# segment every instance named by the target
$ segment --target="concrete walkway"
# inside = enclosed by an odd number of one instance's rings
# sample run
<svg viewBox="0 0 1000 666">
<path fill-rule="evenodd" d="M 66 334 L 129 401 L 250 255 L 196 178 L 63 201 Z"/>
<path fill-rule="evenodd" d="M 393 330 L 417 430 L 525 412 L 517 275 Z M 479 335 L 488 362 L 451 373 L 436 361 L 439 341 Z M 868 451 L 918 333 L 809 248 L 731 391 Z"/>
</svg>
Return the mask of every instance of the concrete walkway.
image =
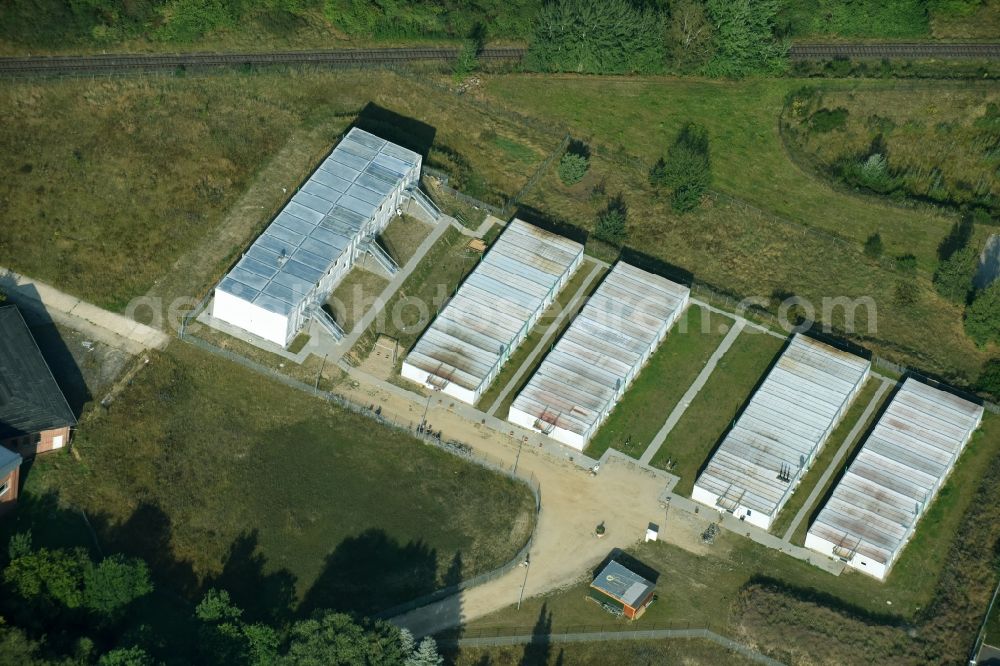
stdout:
<svg viewBox="0 0 1000 666">
<path fill-rule="evenodd" d="M 455 219 L 443 214 L 431 234 L 422 241 L 413 255 L 406 264 L 393 278 L 380 294 L 376 302 L 354 326 L 351 332 L 340 341 L 331 347 L 328 354 L 328 361 L 337 363 L 354 345 L 376 318 L 403 283 L 415 269 L 430 249 L 444 234 L 452 225 Z"/>
<path fill-rule="evenodd" d="M 575 315 L 577 306 L 583 298 L 587 290 L 599 272 L 603 270 L 602 266 L 594 265 L 584 282 L 573 296 L 568 304 L 550 325 L 535 348 L 521 364 L 511 379 L 486 412 L 490 415 L 494 415 L 508 395 L 517 387 L 520 381 L 529 370 L 534 367 L 534 362 L 548 347 L 552 339 L 560 329 L 564 320 Z"/>
<path fill-rule="evenodd" d="M 734 323 L 718 347 L 708 360 L 702 370 L 674 408 L 663 425 L 639 459 L 642 464 L 649 464 L 660 448 L 669 434 L 683 415 L 690 404 L 706 383 L 719 361 L 728 350 L 746 325 L 746 320 L 738 319 Z"/>
<path fill-rule="evenodd" d="M 63 324 L 112 347 L 136 354 L 151 348 L 164 348 L 171 339 L 167 334 L 123 316 L 103 309 L 60 291 L 45 283 L 31 279 L 4 268 L 0 267 L 0 289 L 6 293 L 10 302 L 25 310 L 46 315 L 56 322 Z"/>
<path fill-rule="evenodd" d="M 792 536 L 797 528 L 809 513 L 829 480 L 840 467 L 843 460 L 851 448 L 863 432 L 869 419 L 877 408 L 883 396 L 895 383 L 880 377 L 880 384 L 875 394 L 853 428 L 849 433 L 807 498 L 783 536 L 783 541 L 789 543 Z"/>
</svg>

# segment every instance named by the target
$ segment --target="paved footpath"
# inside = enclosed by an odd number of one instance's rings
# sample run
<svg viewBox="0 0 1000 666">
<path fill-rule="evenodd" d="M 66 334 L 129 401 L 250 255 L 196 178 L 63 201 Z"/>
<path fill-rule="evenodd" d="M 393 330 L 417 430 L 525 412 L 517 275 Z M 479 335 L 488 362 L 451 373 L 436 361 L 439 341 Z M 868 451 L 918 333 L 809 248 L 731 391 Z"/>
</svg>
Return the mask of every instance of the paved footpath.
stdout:
<svg viewBox="0 0 1000 666">
<path fill-rule="evenodd" d="M 649 464 L 660 448 L 669 434 L 676 425 L 690 404 L 706 383 L 719 361 L 728 350 L 745 327 L 746 321 L 742 319 L 737 319 L 719 346 L 711 356 L 702 370 L 674 408 L 662 427 L 639 459 L 642 464 Z"/>
<path fill-rule="evenodd" d="M 335 363 L 348 352 L 365 332 L 391 298 L 422 260 L 424 256 L 452 225 L 454 219 L 446 215 L 442 215 L 431 234 L 424 239 L 408 262 L 392 279 L 379 295 L 377 303 L 381 305 L 370 307 L 361 320 L 355 324 L 351 332 L 338 342 L 328 355 L 328 360 Z"/>
<path fill-rule="evenodd" d="M 10 302 L 27 311 L 49 317 L 55 322 L 63 324 L 110 346 L 136 354 L 151 348 L 164 348 L 171 338 L 167 334 L 123 316 L 103 309 L 60 291 L 45 283 L 23 276 L 0 266 L 0 287 L 8 296 Z"/>
<path fill-rule="evenodd" d="M 523 361 L 518 369 L 487 411 L 488 415 L 494 415 L 508 395 L 518 386 L 520 381 L 527 372 L 534 367 L 534 363 L 538 356 L 548 349 L 551 340 L 559 329 L 566 318 L 575 315 L 578 303 L 583 300 L 587 290 L 603 267 L 599 265 L 594 265 L 591 271 L 569 303 L 549 325 L 547 330 L 530 355 Z"/>
<path fill-rule="evenodd" d="M 859 419 L 847 436 L 830 463 L 814 487 L 783 536 L 783 541 L 790 544 L 790 539 L 799 525 L 809 513 L 829 480 L 836 471 L 840 469 L 842 462 L 847 453 L 863 432 L 869 419 L 880 403 L 883 396 L 895 384 L 890 380 L 880 377 L 880 385 L 872 399 Z"/>
</svg>

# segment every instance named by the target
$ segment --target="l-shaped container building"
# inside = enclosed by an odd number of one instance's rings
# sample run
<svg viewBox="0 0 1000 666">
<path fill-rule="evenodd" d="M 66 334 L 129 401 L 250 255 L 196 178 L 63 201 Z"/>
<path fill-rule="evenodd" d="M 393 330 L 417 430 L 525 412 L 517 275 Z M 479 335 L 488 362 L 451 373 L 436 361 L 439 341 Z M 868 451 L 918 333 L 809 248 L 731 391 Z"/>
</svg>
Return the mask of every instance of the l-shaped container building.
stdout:
<svg viewBox="0 0 1000 666">
<path fill-rule="evenodd" d="M 215 289 L 212 316 L 280 346 L 287 346 L 310 316 L 321 315 L 319 309 L 371 242 L 392 220 L 410 188 L 416 188 L 420 177 L 421 155 L 354 127 L 343 138 Z"/>
</svg>

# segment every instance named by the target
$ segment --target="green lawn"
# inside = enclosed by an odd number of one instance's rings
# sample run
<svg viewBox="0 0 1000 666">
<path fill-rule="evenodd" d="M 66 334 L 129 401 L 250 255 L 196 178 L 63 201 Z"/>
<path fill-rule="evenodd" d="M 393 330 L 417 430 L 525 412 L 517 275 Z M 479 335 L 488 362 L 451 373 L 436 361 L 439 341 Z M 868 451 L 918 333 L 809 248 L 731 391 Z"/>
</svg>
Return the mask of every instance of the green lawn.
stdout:
<svg viewBox="0 0 1000 666">
<path fill-rule="evenodd" d="M 188 271 L 208 266 L 218 274 L 239 253 L 332 147 L 336 139 L 364 108 L 361 126 L 426 151 L 425 163 L 449 171 L 454 187 L 477 187 L 476 196 L 502 201 L 520 189 L 534 168 L 483 134 L 483 128 L 492 127 L 493 136 L 517 137 L 517 143 L 538 156 L 536 164 L 563 139 L 493 116 L 432 84 L 388 71 L 293 71 L 244 73 L 223 70 L 210 75 L 130 77 L 95 80 L 76 78 L 7 81 L 0 91 L 0 146 L 0 172 L 6 174 L 0 185 L 4 224 L 0 226 L 3 265 L 111 309 L 124 310 L 129 301 L 169 275 L 178 257 L 204 247 L 234 210 L 244 218 L 241 227 Z M 308 135 L 309 142 L 262 183 L 254 180 L 292 140 Z M 177 295 L 197 295 L 220 276 L 190 276 Z M 247 201 L 242 197 L 253 188 L 263 190 Z"/>
<path fill-rule="evenodd" d="M 725 336 L 722 327 L 731 325 L 733 320 L 713 313 L 698 306 L 691 306 L 677 323 L 643 369 L 585 450 L 588 456 L 599 458 L 607 449 L 612 447 L 637 458 L 641 456 L 664 422 Z"/>
<path fill-rule="evenodd" d="M 696 211 L 681 215 L 671 210 L 668 198 L 650 190 L 645 170 L 594 154 L 586 178 L 569 188 L 562 184 L 552 168 L 522 202 L 561 222 L 590 231 L 610 198 L 621 193 L 628 208 L 627 246 L 693 273 L 696 281 L 739 299 L 751 297 L 775 314 L 783 301 L 793 295 L 810 303 L 817 318 L 832 325 L 833 329 L 893 361 L 912 365 L 962 385 L 975 380 L 992 351 L 975 347 L 962 328 L 962 309 L 938 296 L 927 274 L 907 275 L 865 257 L 860 243 L 841 241 L 812 232 L 802 224 L 776 218 L 756 208 L 714 196 Z M 852 303 L 853 321 L 837 301 Z M 936 239 L 927 250 L 933 256 L 936 251 Z"/>
<path fill-rule="evenodd" d="M 524 340 L 505 363 L 497 377 L 479 400 L 478 407 L 484 410 L 488 409 L 524 363 L 527 358 L 538 345 L 557 317 L 566 309 L 594 268 L 588 261 L 580 265 L 576 273 L 558 295 L 553 303 L 542 315 Z M 528 369 L 522 376 L 521 386 L 516 387 L 501 404 L 496 413 L 497 418 L 505 418 L 511 404 L 524 384 L 533 376 L 534 371 L 544 358 L 548 350 L 544 350 L 535 360 L 533 367 Z M 584 295 L 589 296 L 600 283 L 605 272 L 602 268 L 593 279 Z M 561 324 L 562 328 L 567 327 L 577 312 L 571 312 Z M 557 331 L 551 340 L 553 345 L 562 331 Z M 583 306 L 583 301 L 577 305 Z"/>
<path fill-rule="evenodd" d="M 827 440 L 823 448 L 774 521 L 770 530 L 774 535 L 782 536 L 831 462 L 836 453 L 875 395 L 881 383 L 877 378 L 870 378 L 856 397 L 852 405 L 840 423 Z M 802 534 L 801 539 L 793 538 L 793 542 L 801 545 L 804 541 L 804 535 L 810 522 L 808 515 L 796 531 L 796 535 Z M 878 415 L 879 409 L 877 406 L 863 428 L 855 445 L 863 440 L 867 427 Z M 891 389 L 883 395 L 879 405 L 883 404 L 891 393 Z M 837 478 L 837 473 L 830 478 L 830 484 Z M 850 460 L 850 452 L 843 461 Z M 824 497 L 820 494 L 819 501 Z"/>
<path fill-rule="evenodd" d="M 611 642 L 534 644 L 525 646 L 508 646 L 485 648 L 463 648 L 455 654 L 446 649 L 441 651 L 452 656 L 454 666 L 560 666 L 564 664 L 602 666 L 612 663 L 648 666 L 655 664 L 683 664 L 687 666 L 715 666 L 721 663 L 734 666 L 747 666 L 758 663 L 748 658 L 703 639 L 666 639 L 658 640 L 615 641 Z M 535 628 L 528 626 L 528 634 Z M 540 619 L 540 627 L 545 620 Z"/>
<path fill-rule="evenodd" d="M 995 603 L 992 611 L 986 625 L 985 642 L 991 645 L 1000 646 L 1000 604 Z"/>
<path fill-rule="evenodd" d="M 365 255 L 360 261 L 370 262 L 372 271 L 358 265 L 351 269 L 326 301 L 337 322 L 345 332 L 350 333 L 358 321 L 362 319 L 367 311 L 375 302 L 390 281 L 380 271 L 372 259 Z"/>
<path fill-rule="evenodd" d="M 106 552 L 125 551 L 146 557 L 162 585 L 194 599 L 206 585 L 225 586 L 249 612 L 279 615 L 318 606 L 371 613 L 505 563 L 524 543 L 532 530 L 534 499 L 525 486 L 331 405 L 184 344 L 175 342 L 165 353 L 157 354 L 108 412 L 80 426 L 74 444 L 82 463 L 65 454 L 39 459 L 29 474 L 28 489 L 37 496 L 51 490 L 71 505 L 86 510 Z"/>
<path fill-rule="evenodd" d="M 387 251 L 400 266 L 404 266 L 412 257 L 421 243 L 427 238 L 433 230 L 431 226 L 405 214 L 400 217 L 394 218 L 380 235 L 379 239 Z"/>
<path fill-rule="evenodd" d="M 402 349 L 407 351 L 412 347 L 436 314 L 453 294 L 464 277 L 475 267 L 482 256 L 466 247 L 469 239 L 455 229 L 450 227 L 428 252 L 388 302 L 351 351 L 352 355 L 360 358 L 367 357 L 379 333 L 396 338 Z"/>
<path fill-rule="evenodd" d="M 690 495 L 698 471 L 722 436 L 732 424 L 739 409 L 747 402 L 753 390 L 783 345 L 782 339 L 745 327 L 719 362 L 706 384 L 691 403 L 652 461 L 653 465 L 670 471 L 681 478 L 675 491 L 686 496 Z M 668 466 L 668 460 L 673 461 L 673 467 Z"/>
</svg>

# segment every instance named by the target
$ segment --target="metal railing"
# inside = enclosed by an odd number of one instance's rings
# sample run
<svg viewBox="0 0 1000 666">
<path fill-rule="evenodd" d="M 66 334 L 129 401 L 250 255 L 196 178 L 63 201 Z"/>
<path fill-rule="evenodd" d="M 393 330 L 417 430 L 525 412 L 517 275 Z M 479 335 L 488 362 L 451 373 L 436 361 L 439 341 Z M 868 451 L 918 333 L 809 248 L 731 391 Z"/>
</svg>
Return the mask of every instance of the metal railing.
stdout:
<svg viewBox="0 0 1000 666">
<path fill-rule="evenodd" d="M 378 242 L 375 238 L 371 238 L 364 244 L 364 250 L 384 269 L 391 275 L 395 275 L 400 269 L 399 265 L 393 258 Z"/>
<path fill-rule="evenodd" d="M 442 213 L 440 209 L 428 195 L 422 191 L 418 185 L 414 185 L 406 189 L 406 193 L 410 196 L 410 198 L 428 213 L 435 221 L 439 219 Z"/>
</svg>

